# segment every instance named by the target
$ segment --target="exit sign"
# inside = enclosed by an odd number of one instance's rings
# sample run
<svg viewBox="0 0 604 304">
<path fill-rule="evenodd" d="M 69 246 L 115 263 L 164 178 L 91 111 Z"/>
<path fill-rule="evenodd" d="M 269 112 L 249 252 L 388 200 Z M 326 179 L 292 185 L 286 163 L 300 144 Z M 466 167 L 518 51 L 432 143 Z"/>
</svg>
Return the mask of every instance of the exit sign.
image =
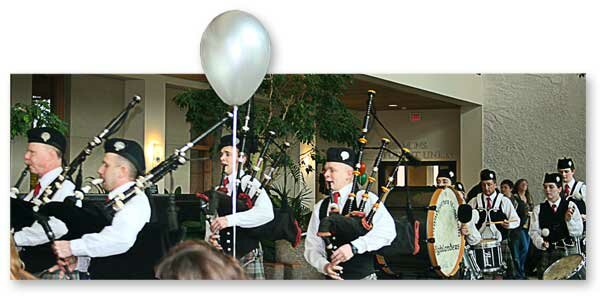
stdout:
<svg viewBox="0 0 604 304">
<path fill-rule="evenodd" d="M 421 121 L 422 118 L 420 113 L 411 113 L 409 117 L 411 122 L 414 122 Z"/>
</svg>

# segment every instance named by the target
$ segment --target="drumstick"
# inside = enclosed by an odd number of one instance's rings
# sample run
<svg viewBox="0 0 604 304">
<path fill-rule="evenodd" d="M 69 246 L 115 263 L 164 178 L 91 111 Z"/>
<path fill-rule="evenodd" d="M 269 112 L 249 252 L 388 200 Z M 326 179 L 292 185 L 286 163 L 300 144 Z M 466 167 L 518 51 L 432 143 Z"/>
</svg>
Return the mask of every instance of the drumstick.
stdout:
<svg viewBox="0 0 604 304">
<path fill-rule="evenodd" d="M 503 221 L 487 222 L 487 224 L 492 224 L 496 225 L 498 224 L 502 224 L 506 221 L 505 220 Z M 507 221 L 508 223 L 511 222 L 515 222 L 518 220 L 513 219 L 515 220 L 511 220 Z"/>
</svg>

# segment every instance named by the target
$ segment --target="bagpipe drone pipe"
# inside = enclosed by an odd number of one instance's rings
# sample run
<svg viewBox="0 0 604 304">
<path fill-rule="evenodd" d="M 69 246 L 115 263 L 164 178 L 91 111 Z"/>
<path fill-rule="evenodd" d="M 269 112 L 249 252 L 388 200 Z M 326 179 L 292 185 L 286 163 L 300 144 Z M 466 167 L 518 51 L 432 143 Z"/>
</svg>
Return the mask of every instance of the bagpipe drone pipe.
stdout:
<svg viewBox="0 0 604 304">
<path fill-rule="evenodd" d="M 286 154 L 290 145 L 287 141 L 281 146 L 277 145 L 280 151 L 278 155 L 271 163 L 268 169 L 263 172 L 259 187 L 253 186 L 255 177 L 260 171 L 261 165 L 265 160 L 268 146 L 273 142 L 274 132 L 269 132 L 261 153 L 256 163 L 252 168 L 252 173 L 244 190 L 237 187 L 238 192 L 236 202 L 236 212 L 244 212 L 253 208 L 260 195 L 269 188 L 273 180 L 273 175 L 283 163 L 287 155 Z M 282 198 L 282 203 L 280 208 L 273 208 L 274 218 L 267 223 L 257 227 L 251 228 L 245 228 L 237 227 L 237 233 L 243 233 L 255 239 L 262 240 L 288 240 L 294 248 L 299 244 L 301 237 L 301 229 L 294 215 L 293 209 L 288 204 L 286 198 Z M 210 190 L 198 195 L 202 203 L 202 208 L 207 220 L 210 221 L 217 216 L 225 216 L 233 213 L 232 198 L 223 186 L 218 186 L 214 190 Z"/>
</svg>

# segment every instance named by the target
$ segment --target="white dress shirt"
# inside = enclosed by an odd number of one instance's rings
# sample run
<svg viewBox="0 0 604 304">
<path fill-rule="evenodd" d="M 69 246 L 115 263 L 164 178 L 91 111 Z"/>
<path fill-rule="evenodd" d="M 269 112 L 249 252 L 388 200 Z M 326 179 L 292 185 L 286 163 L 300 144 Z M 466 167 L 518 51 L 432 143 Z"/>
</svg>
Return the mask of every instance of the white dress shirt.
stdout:
<svg viewBox="0 0 604 304">
<path fill-rule="evenodd" d="M 477 210 L 473 208 L 472 212 L 472 216 L 471 221 L 467 223 L 469 232 L 469 234 L 465 236 L 466 240 L 466 241 L 469 245 L 473 246 L 477 244 L 481 241 L 481 237 L 480 233 L 476 227 L 476 224 L 479 220 L 479 214 Z"/>
<path fill-rule="evenodd" d="M 133 246 L 139 233 L 146 223 L 150 221 L 151 211 L 149 201 L 146 195 L 142 194 L 135 194 L 134 197 L 127 202 L 122 210 L 116 213 L 110 226 L 106 226 L 103 230 L 98 233 L 94 233 L 83 235 L 81 239 L 72 240 L 70 244 L 71 251 L 74 256 L 95 257 L 105 257 L 125 253 Z M 110 192 L 108 196 L 111 199 L 131 187 L 135 182 L 127 182 Z"/>
<path fill-rule="evenodd" d="M 369 251 L 375 251 L 385 246 L 390 245 L 396 236 L 395 224 L 393 219 L 384 205 L 380 205 L 373 219 L 373 228 L 366 234 L 351 242 L 358 250 L 358 254 L 362 254 Z M 319 213 L 323 200 L 320 200 L 315 206 L 311 217 L 306 236 L 304 256 L 308 263 L 320 272 L 326 275 L 324 268 L 329 262 L 327 259 L 325 245 L 323 239 L 317 235 L 319 223 Z M 342 210 L 352 189 L 352 182 L 339 190 L 340 196 L 338 200 L 338 208 Z M 368 214 L 374 203 L 379 198 L 374 194 L 370 192 L 368 202 L 366 203 L 364 212 Z M 357 207 L 361 201 L 364 190 L 357 192 Z"/>
<path fill-rule="evenodd" d="M 535 206 L 533 212 L 531 216 L 531 220 L 530 225 L 529 234 L 533 243 L 538 249 L 545 250 L 543 246 L 544 241 L 539 223 L 540 204 Z M 572 201 L 569 201 L 568 208 L 575 208 L 570 220 L 566 222 L 568 231 L 569 231 L 569 236 L 574 237 L 578 237 L 582 235 L 583 227 L 583 222 L 581 216 L 577 207 Z M 554 202 L 547 201 L 551 207 L 554 205 L 558 207 L 561 201 L 560 197 L 559 199 Z"/>
<path fill-rule="evenodd" d="M 37 246 L 49 242 L 48 238 L 43 228 L 37 221 L 32 226 L 24 228 L 14 234 L 14 238 L 16 246 Z M 37 196 L 34 197 L 34 190 L 30 191 L 24 198 L 25 201 L 30 201 L 41 196 L 45 188 L 51 184 L 63 171 L 62 167 L 58 167 L 48 172 L 39 179 L 41 189 Z M 62 187 L 52 196 L 51 201 L 63 201 L 68 196 L 74 195 L 75 186 L 70 180 L 65 180 L 62 185 Z M 68 229 L 64 222 L 52 216 L 49 219 L 48 223 L 56 238 L 58 239 L 67 233 Z"/>
<path fill-rule="evenodd" d="M 244 228 L 252 228 L 260 226 L 269 222 L 274 219 L 273 205 L 268 195 L 264 189 L 262 189 L 253 207 L 249 210 L 225 216 L 228 222 L 228 227 L 236 226 Z M 261 185 L 261 184 L 258 180 L 254 179 L 251 186 L 250 197 L 252 197 L 257 192 Z M 241 189 L 245 190 L 251 178 L 251 175 L 246 175 L 241 178 L 242 185 Z M 231 176 L 227 176 L 229 181 L 227 185 L 228 193 L 230 196 L 231 190 Z"/>
<path fill-rule="evenodd" d="M 577 181 L 573 178 L 568 184 L 569 188 L 572 192 L 570 194 L 573 198 L 585 201 L 586 203 L 586 197 L 587 199 L 586 192 L 586 186 L 584 182 L 578 181 Z M 563 184 L 562 192 L 564 193 L 564 191 L 566 184 Z M 577 184 L 576 188 L 575 184 Z M 575 187 L 574 189 L 573 191 L 573 187 Z"/>
<path fill-rule="evenodd" d="M 496 212 L 500 210 L 504 213 L 509 223 L 509 227 L 506 229 L 514 229 L 520 226 L 520 219 L 511 201 L 501 193 L 495 192 L 489 196 L 492 203 L 491 209 L 487 210 L 487 197 L 482 193 L 480 193 L 475 197 L 470 200 L 468 204 L 475 209 L 483 209 L 489 212 L 492 210 Z M 481 235 L 485 233 L 485 230 L 490 228 L 492 233 L 496 235 L 499 242 L 502 241 L 502 236 L 494 225 L 490 225 L 487 228 L 486 222 L 488 221 L 488 217 L 478 229 Z"/>
</svg>

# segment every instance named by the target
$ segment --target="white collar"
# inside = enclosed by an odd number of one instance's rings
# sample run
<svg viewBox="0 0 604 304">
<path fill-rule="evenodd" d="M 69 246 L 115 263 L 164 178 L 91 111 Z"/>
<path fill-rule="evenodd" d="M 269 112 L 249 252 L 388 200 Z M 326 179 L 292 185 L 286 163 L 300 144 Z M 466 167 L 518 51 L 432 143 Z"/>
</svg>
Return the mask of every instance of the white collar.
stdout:
<svg viewBox="0 0 604 304">
<path fill-rule="evenodd" d="M 556 207 L 559 206 L 560 202 L 561 202 L 561 198 L 559 198 L 554 202 L 550 202 L 552 201 L 547 200 L 549 204 L 549 205 L 553 207 L 555 205 Z"/>
<path fill-rule="evenodd" d="M 352 183 L 350 183 L 344 186 L 339 190 L 338 191 L 334 191 L 334 193 L 337 192 L 340 194 L 340 198 L 347 197 L 350 193 L 352 190 Z M 340 201 L 342 201 L 341 199 Z"/>
<path fill-rule="evenodd" d="M 227 175 L 226 176 L 227 179 L 228 181 L 230 185 L 231 181 L 232 174 L 229 174 Z M 241 178 L 247 174 L 243 171 L 241 171 L 239 175 L 239 179 L 243 179 Z"/>
<path fill-rule="evenodd" d="M 576 182 L 576 179 L 575 181 L 574 176 L 569 183 L 568 183 L 564 185 L 568 185 L 570 189 L 572 189 Z"/>
<path fill-rule="evenodd" d="M 487 194 L 482 193 L 483 196 L 486 200 L 487 196 L 489 199 L 490 197 L 493 202 L 494 202 L 496 197 L 498 193 L 499 192 L 495 191 L 489 196 L 485 195 Z"/>
<path fill-rule="evenodd" d="M 45 188 L 49 185 L 61 174 L 63 170 L 62 167 L 58 167 L 48 172 L 41 177 L 40 178 L 38 182 L 40 183 L 41 189 Z"/>
<path fill-rule="evenodd" d="M 108 194 L 108 198 L 111 199 L 112 199 L 119 194 L 123 193 L 124 192 L 133 185 L 136 183 L 133 181 L 129 181 L 117 187 Z"/>
</svg>

